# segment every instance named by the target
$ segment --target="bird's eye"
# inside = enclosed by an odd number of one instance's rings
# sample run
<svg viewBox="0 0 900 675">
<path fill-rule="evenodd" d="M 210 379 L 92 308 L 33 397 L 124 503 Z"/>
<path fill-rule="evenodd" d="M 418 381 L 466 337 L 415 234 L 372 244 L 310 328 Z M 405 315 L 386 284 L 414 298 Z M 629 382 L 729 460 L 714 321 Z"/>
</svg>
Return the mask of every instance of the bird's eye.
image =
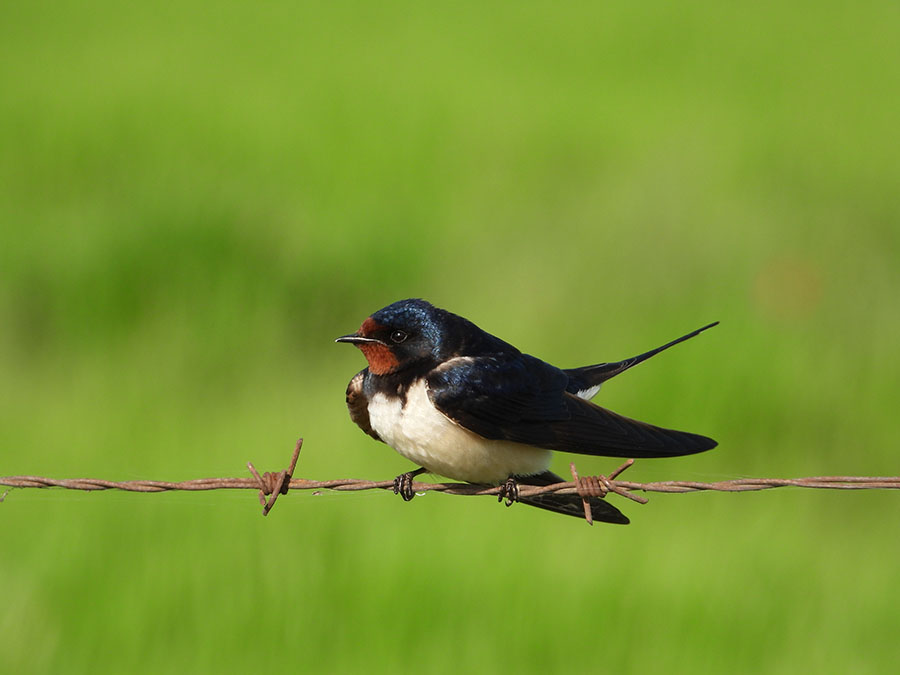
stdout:
<svg viewBox="0 0 900 675">
<path fill-rule="evenodd" d="M 404 342 L 408 338 L 408 334 L 400 330 L 396 330 L 391 333 L 390 337 L 393 342 L 398 344 Z"/>
</svg>

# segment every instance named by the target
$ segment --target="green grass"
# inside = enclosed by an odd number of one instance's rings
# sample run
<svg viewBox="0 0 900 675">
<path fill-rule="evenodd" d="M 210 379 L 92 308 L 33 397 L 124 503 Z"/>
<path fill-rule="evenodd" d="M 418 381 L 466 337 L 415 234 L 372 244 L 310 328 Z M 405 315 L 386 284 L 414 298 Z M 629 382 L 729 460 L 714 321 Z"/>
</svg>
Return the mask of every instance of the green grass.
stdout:
<svg viewBox="0 0 900 675">
<path fill-rule="evenodd" d="M 705 456 L 636 464 L 632 480 L 898 473 L 896 404 L 900 367 L 900 202 L 896 199 L 900 66 L 894 44 L 900 21 L 893 3 L 721 6 L 715 3 L 566 5 L 284 3 L 34 3 L 0 8 L 0 474 L 181 479 L 283 468 L 297 435 L 306 437 L 299 476 L 388 478 L 410 467 L 403 458 L 361 434 L 345 415 L 343 387 L 364 362 L 355 350 L 331 343 L 374 310 L 401 297 L 422 296 L 561 366 L 624 358 L 718 318 L 722 326 L 610 383 L 597 401 L 627 415 L 714 436 L 721 446 Z M 0 506 L 0 672 L 232 672 L 278 668 L 322 672 L 434 672 L 512 669 L 528 672 L 888 672 L 898 662 L 897 494 L 802 491 L 652 497 L 649 505 L 622 504 L 634 523 L 630 527 L 594 526 L 525 508 L 432 494 L 406 505 L 389 494 L 290 494 L 263 520 L 252 493 L 138 495 L 12 490 Z M 617 461 L 578 457 L 581 473 L 610 470 Z"/>
</svg>

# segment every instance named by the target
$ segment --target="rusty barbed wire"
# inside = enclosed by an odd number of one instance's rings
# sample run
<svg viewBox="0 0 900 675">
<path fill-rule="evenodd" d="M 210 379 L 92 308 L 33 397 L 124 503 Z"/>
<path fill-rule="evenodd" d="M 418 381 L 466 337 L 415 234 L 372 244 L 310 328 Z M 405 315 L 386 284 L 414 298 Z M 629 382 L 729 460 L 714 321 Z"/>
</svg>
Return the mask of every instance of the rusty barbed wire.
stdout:
<svg viewBox="0 0 900 675">
<path fill-rule="evenodd" d="M 38 476 L 0 476 L 0 485 L 9 488 L 58 488 L 88 491 L 113 489 L 132 492 L 197 491 L 228 489 L 258 489 L 264 517 L 270 512 L 279 496 L 291 490 L 331 490 L 335 491 L 394 490 L 394 480 L 377 481 L 358 479 L 312 480 L 293 477 L 303 442 L 302 437 L 296 443 L 288 469 L 260 475 L 250 461 L 247 467 L 253 476 L 242 478 L 206 478 L 176 482 L 147 480 L 115 481 L 85 478 L 71 479 L 55 479 Z M 643 483 L 619 480 L 617 476 L 634 464 L 634 460 L 629 459 L 608 476 L 579 476 L 574 463 L 570 464 L 573 480 L 545 486 L 518 485 L 518 498 L 552 493 L 580 495 L 584 501 L 586 521 L 591 522 L 588 498 L 593 497 L 605 498 L 610 492 L 643 504 L 649 500 L 634 492 L 682 493 L 704 491 L 739 492 L 789 487 L 849 490 L 872 489 L 900 489 L 900 477 L 822 476 L 789 479 L 767 478 L 746 478 L 712 482 L 682 481 L 662 481 Z M 415 483 L 415 493 L 432 491 L 455 495 L 476 496 L 498 496 L 504 488 L 460 483 Z M 0 502 L 9 495 L 7 489 L 0 498 Z"/>
</svg>

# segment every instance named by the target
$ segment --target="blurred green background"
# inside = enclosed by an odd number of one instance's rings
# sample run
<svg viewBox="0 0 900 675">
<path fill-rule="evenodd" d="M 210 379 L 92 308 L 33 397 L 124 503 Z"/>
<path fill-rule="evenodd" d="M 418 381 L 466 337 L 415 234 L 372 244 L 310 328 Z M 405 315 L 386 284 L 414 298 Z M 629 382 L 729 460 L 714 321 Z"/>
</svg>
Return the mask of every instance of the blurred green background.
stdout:
<svg viewBox="0 0 900 675">
<path fill-rule="evenodd" d="M 364 435 L 346 418 L 344 385 L 364 364 L 357 350 L 331 342 L 388 302 L 417 295 L 463 315 L 527 351 L 565 367 L 632 356 L 715 319 L 721 326 L 612 382 L 596 401 L 631 417 L 715 436 L 719 449 L 686 459 L 637 462 L 629 480 L 714 480 L 749 476 L 896 475 L 900 310 L 900 70 L 897 3 L 417 3 L 55 2 L 0 4 L 0 475 L 179 480 L 285 467 L 296 436 L 306 437 L 298 476 L 391 478 L 411 465 Z M 288 495 L 265 520 L 252 492 L 147 495 L 11 490 L 0 507 L 0 673 L 316 671 L 419 672 L 510 670 L 529 672 L 888 672 L 898 663 L 900 495 L 883 492 L 779 491 L 749 494 L 652 495 L 648 506 L 617 502 L 634 520 L 630 527 L 596 526 L 520 506 L 431 494 L 407 504 L 387 493 Z M 581 472 L 609 472 L 619 461 L 576 457 Z"/>
</svg>

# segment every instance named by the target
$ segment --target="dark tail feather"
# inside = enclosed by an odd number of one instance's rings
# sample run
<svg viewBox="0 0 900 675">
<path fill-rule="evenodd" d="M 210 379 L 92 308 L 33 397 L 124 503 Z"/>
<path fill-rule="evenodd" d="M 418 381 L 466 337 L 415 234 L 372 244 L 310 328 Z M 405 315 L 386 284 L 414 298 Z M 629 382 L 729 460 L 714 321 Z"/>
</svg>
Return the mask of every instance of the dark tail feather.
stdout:
<svg viewBox="0 0 900 675">
<path fill-rule="evenodd" d="M 683 336 L 655 349 L 619 362 L 603 363 L 584 367 L 564 370 L 570 379 L 570 386 L 566 389 L 572 393 L 586 390 L 596 386 L 667 349 L 677 344 L 687 340 L 712 327 L 718 325 L 718 320 Z"/>
<path fill-rule="evenodd" d="M 578 495 L 549 493 L 520 499 L 521 503 L 562 514 L 584 519 L 585 515 L 582 498 Z M 604 522 L 618 524 L 629 524 L 629 519 L 614 506 L 604 499 L 591 497 L 590 502 L 593 521 Z M 533 485 L 549 485 L 566 481 L 552 472 L 548 471 L 541 474 L 520 479 L 519 483 Z"/>
<path fill-rule="evenodd" d="M 582 499 L 577 495 L 546 494 L 520 499 L 519 501 L 524 504 L 583 519 L 585 517 Z M 593 521 L 621 524 L 629 524 L 629 519 L 615 507 L 604 499 L 590 498 L 590 502 Z"/>
</svg>

